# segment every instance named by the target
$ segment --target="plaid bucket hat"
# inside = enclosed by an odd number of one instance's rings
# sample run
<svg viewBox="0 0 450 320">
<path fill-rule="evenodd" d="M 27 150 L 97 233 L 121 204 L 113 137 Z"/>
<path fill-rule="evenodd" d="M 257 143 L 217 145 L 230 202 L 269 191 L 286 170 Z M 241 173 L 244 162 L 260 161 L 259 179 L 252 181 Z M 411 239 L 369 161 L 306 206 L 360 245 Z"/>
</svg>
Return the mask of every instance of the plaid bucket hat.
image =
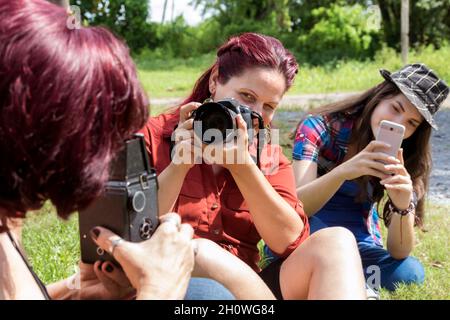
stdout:
<svg viewBox="0 0 450 320">
<path fill-rule="evenodd" d="M 386 80 L 395 84 L 398 88 L 417 109 L 425 119 L 434 129 L 438 129 L 433 117 L 438 110 L 442 103 L 446 98 L 449 92 L 449 88 L 447 84 L 436 75 L 433 71 L 423 64 L 410 64 L 405 66 L 397 72 L 392 73 L 384 69 L 380 69 L 380 73 Z"/>
</svg>

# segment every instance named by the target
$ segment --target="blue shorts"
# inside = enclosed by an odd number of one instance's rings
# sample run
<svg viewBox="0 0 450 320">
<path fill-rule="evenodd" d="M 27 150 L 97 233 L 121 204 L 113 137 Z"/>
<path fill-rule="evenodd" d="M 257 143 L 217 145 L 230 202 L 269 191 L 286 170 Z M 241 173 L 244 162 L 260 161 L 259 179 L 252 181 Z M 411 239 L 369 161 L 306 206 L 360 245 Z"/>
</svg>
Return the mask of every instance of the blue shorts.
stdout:
<svg viewBox="0 0 450 320">
<path fill-rule="evenodd" d="M 423 265 L 415 257 L 408 257 L 400 260 L 392 258 L 387 250 L 373 242 L 363 241 L 365 242 L 358 242 L 358 247 L 362 261 L 364 274 L 370 286 L 374 289 L 378 289 L 379 286 L 393 292 L 396 288 L 396 284 L 402 283 L 409 284 L 419 284 L 423 283 L 425 276 Z M 309 220 L 311 234 L 328 226 L 316 217 L 311 217 Z M 278 259 L 270 250 L 266 245 L 264 251 L 266 258 L 270 261 L 275 261 Z M 375 279 L 375 273 L 380 270 L 378 279 L 379 283 Z M 375 286 L 371 284 L 379 284 Z"/>
</svg>

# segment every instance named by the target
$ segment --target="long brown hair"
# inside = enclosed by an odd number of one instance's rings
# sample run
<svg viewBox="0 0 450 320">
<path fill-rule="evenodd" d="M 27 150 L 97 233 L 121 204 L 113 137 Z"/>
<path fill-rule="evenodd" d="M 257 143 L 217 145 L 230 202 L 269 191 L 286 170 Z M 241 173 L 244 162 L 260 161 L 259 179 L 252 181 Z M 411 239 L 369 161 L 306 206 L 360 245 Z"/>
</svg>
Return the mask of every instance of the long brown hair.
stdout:
<svg viewBox="0 0 450 320">
<path fill-rule="evenodd" d="M 389 81 L 385 81 L 359 95 L 355 96 L 317 108 L 309 113 L 316 114 L 339 114 L 346 117 L 350 114 L 356 118 L 349 143 L 355 145 L 357 154 L 363 150 L 374 138 L 371 128 L 370 121 L 373 111 L 382 100 L 389 98 L 401 93 L 397 87 Z M 410 175 L 413 182 L 414 191 L 416 192 L 418 201 L 416 209 L 416 215 L 415 224 L 423 229 L 425 195 L 428 189 L 429 176 L 432 162 L 431 157 L 431 151 L 429 142 L 431 134 L 431 126 L 424 120 L 411 136 L 403 141 L 402 145 L 405 162 L 405 167 Z M 385 195 L 385 189 L 378 183 L 380 179 L 368 176 L 363 176 L 356 180 L 360 186 L 361 192 L 357 197 L 357 201 L 363 201 L 367 199 L 377 203 L 379 208 Z M 383 209 L 383 213 L 382 217 L 387 227 L 390 222 L 390 213 L 385 203 Z M 366 186 L 373 181 L 373 194 L 369 197 Z"/>
</svg>

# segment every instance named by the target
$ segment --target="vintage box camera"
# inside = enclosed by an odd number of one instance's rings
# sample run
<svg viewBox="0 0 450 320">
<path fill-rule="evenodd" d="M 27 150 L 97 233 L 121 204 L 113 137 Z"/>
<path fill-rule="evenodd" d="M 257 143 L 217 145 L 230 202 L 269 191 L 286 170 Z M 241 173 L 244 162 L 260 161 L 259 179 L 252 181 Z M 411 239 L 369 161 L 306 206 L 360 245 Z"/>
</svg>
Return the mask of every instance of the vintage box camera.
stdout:
<svg viewBox="0 0 450 320">
<path fill-rule="evenodd" d="M 82 262 L 91 264 L 98 260 L 105 261 L 114 261 L 111 256 L 95 245 L 89 233 L 94 226 L 101 226 L 109 229 L 117 234 L 125 240 L 133 242 L 138 242 L 149 239 L 158 225 L 158 201 L 157 197 L 158 187 L 156 172 L 150 166 L 143 135 L 137 133 L 133 138 L 125 142 L 125 146 L 111 162 L 110 176 L 103 194 L 86 209 L 79 212 L 79 219 L 81 254 Z"/>
</svg>

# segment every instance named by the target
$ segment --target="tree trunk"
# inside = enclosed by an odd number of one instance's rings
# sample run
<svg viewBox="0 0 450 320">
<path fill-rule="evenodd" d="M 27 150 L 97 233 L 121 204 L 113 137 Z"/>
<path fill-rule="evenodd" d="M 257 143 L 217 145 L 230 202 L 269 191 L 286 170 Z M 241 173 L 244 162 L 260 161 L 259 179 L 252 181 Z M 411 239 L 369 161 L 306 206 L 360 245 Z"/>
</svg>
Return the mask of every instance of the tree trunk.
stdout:
<svg viewBox="0 0 450 320">
<path fill-rule="evenodd" d="M 172 10 L 171 16 L 171 20 L 172 22 L 174 21 L 175 13 L 174 14 L 175 8 L 175 0 L 172 0 L 172 6 L 171 10 Z"/>
<path fill-rule="evenodd" d="M 382 17 L 383 23 L 383 28 L 386 42 L 389 46 L 394 48 L 399 49 L 399 41 L 398 36 L 400 32 L 400 26 L 398 22 L 400 18 L 400 8 L 398 0 L 376 0 L 379 5 Z"/>
<path fill-rule="evenodd" d="M 168 0 L 166 0 L 164 1 L 163 12 L 161 24 L 163 24 L 165 20 L 166 12 L 167 8 Z"/>
<path fill-rule="evenodd" d="M 409 0 L 402 0 L 401 3 L 401 50 L 402 62 L 403 64 L 407 64 L 408 59 L 409 43 Z"/>
</svg>

